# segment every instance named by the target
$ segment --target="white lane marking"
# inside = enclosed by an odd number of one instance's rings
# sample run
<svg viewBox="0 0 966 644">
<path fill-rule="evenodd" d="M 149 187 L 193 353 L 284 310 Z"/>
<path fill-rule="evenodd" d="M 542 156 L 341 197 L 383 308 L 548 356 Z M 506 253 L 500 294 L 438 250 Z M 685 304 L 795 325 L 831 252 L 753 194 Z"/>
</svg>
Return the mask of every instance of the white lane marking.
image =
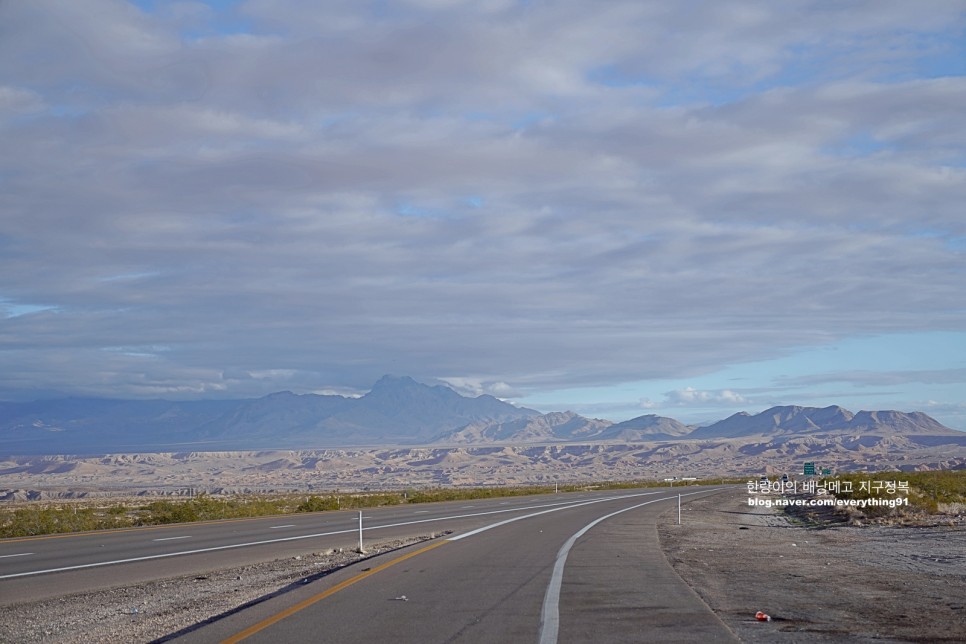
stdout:
<svg viewBox="0 0 966 644">
<path fill-rule="evenodd" d="M 541 507 L 550 507 L 551 509 L 544 510 L 530 514 L 516 517 L 485 526 L 457 536 L 448 538 L 449 541 L 456 541 L 514 522 L 558 511 L 602 502 L 647 496 L 658 494 L 658 492 L 643 493 L 631 494 L 566 504 L 550 504 L 546 506 L 535 506 L 527 509 L 535 509 Z M 500 511 L 492 512 L 494 514 L 500 512 L 508 512 L 511 510 L 504 510 Z M 553 507 L 562 505 L 564 507 Z"/>
<path fill-rule="evenodd" d="M 281 529 L 285 528 L 298 527 L 294 524 L 287 524 L 289 525 L 271 526 L 270 529 Z"/>
<path fill-rule="evenodd" d="M 180 540 L 191 538 L 189 534 L 189 536 L 181 536 L 162 538 L 153 539 L 152 541 L 157 542 L 167 541 Z"/>
<path fill-rule="evenodd" d="M 423 514 L 430 513 L 430 511 L 420 510 L 422 511 L 416 511 L 412 513 L 414 514 Z"/>
<path fill-rule="evenodd" d="M 4 575 L 0 575 L 0 580 L 51 573 L 98 567 L 196 554 L 247 547 L 344 534 L 358 534 L 358 527 L 350 529 L 242 543 L 224 545 L 207 548 L 144 556 L 118 560 L 106 561 Z M 576 503 L 569 501 L 534 506 L 446 516 L 367 527 L 366 530 L 382 529 L 455 519 L 467 518 L 549 507 L 561 510 L 588 504 L 658 494 L 660 490 L 653 492 L 608 497 Z M 504 521 L 449 539 L 452 542 L 509 522 Z M 540 512 L 520 518 L 510 520 L 512 521 L 545 513 Z"/>
<path fill-rule="evenodd" d="M 674 500 L 674 495 L 660 499 L 656 499 L 648 501 L 613 512 L 598 518 L 586 525 L 570 537 L 558 551 L 551 579 L 547 588 L 542 608 L 540 629 L 539 644 L 556 644 L 559 630 L 559 600 L 562 583 L 563 573 L 567 558 L 572 547 L 577 540 L 592 528 L 603 521 L 624 512 L 639 508 L 659 501 Z M 708 490 L 680 495 L 687 496 L 708 492 Z"/>
<path fill-rule="evenodd" d="M 473 508 L 477 506 L 471 505 L 464 505 L 466 506 L 461 506 L 461 509 Z"/>
<path fill-rule="evenodd" d="M 144 556 L 110 561 L 96 562 L 43 570 L 38 570 L 0 576 L 0 580 L 28 576 L 98 567 L 167 558 L 179 556 L 211 552 L 251 546 L 270 544 L 338 534 L 357 533 L 357 529 L 297 536 L 259 541 L 224 545 L 207 548 Z"/>
<path fill-rule="evenodd" d="M 40 570 L 4 575 L 0 575 L 0 580 L 5 579 L 112 565 L 194 554 L 261 545 L 343 534 L 358 533 L 357 527 L 352 529 L 296 536 L 220 546 L 200 549 L 144 556 L 118 560 L 81 564 L 59 568 Z M 551 504 L 526 508 L 496 510 L 484 512 L 416 520 L 377 526 L 369 526 L 368 530 L 396 527 L 453 519 L 468 518 L 493 514 L 552 506 L 568 506 L 567 501 Z M 602 499 L 607 500 L 625 498 L 621 496 Z"/>
<path fill-rule="evenodd" d="M 502 514 L 542 508 L 557 508 L 549 511 L 561 510 L 582 505 L 634 497 L 658 494 L 659 492 L 653 492 L 601 498 L 596 500 L 575 503 L 571 501 L 532 506 L 488 511 L 417 520 L 376 526 L 366 529 L 377 529 L 406 526 L 422 523 L 442 521 L 442 520 L 468 518 L 498 514 Z M 470 535 L 475 534 L 506 523 L 545 513 L 539 512 L 537 513 L 498 523 L 455 537 L 449 538 L 450 541 L 458 540 Z"/>
<path fill-rule="evenodd" d="M 5 555 L 0 555 L 0 558 L 8 558 L 26 556 L 32 555 L 35 554 L 31 552 L 29 553 L 21 553 Z"/>
</svg>

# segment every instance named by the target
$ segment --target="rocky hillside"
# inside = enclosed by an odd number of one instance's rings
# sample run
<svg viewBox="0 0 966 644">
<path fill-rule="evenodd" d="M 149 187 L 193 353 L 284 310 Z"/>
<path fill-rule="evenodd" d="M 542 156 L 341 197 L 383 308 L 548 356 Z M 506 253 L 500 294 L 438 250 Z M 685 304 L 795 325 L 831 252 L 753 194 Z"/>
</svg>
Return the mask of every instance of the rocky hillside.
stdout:
<svg viewBox="0 0 966 644">
<path fill-rule="evenodd" d="M 475 423 L 501 423 L 540 415 L 537 411 L 517 407 L 487 395 L 467 398 L 444 386 L 427 386 L 407 377 L 384 376 L 362 398 L 281 392 L 252 400 L 177 402 L 160 400 L 132 401 L 75 399 L 21 403 L 0 403 L 0 454 L 93 454 L 123 451 L 230 450 L 400 444 L 425 444 L 453 430 Z"/>
<path fill-rule="evenodd" d="M 94 495 L 191 495 L 201 493 L 248 493 L 290 491 L 370 490 L 443 485 L 467 486 L 642 479 L 660 479 L 670 477 L 757 477 L 761 475 L 801 474 L 804 461 L 811 461 L 834 472 L 855 471 L 966 469 L 966 434 L 955 436 L 776 437 L 771 439 L 735 438 L 702 441 L 686 440 L 628 444 L 608 443 L 568 443 L 548 445 L 496 445 L 233 452 L 147 453 L 93 457 L 63 456 L 0 457 L 0 500 L 79 497 Z"/>
<path fill-rule="evenodd" d="M 861 411 L 855 414 L 839 406 L 821 408 L 792 406 L 777 406 L 754 415 L 742 412 L 707 426 L 701 427 L 688 434 L 689 439 L 706 439 L 763 436 L 875 434 L 884 436 L 893 435 L 953 435 L 962 434 L 939 423 L 929 416 L 920 412 L 907 413 L 895 411 Z"/>
<path fill-rule="evenodd" d="M 489 396 L 465 397 L 445 386 L 427 386 L 407 377 L 384 376 L 363 396 L 355 398 L 282 392 L 251 400 L 179 402 L 158 400 L 134 401 L 75 399 L 22 403 L 0 403 L 0 455 L 63 454 L 96 454 L 126 452 L 229 451 L 260 449 L 300 449 L 360 446 L 465 445 L 583 443 L 625 443 L 742 438 L 769 440 L 781 437 L 966 436 L 944 426 L 922 412 L 874 411 L 851 412 L 838 406 L 820 408 L 793 406 L 774 407 L 754 415 L 742 412 L 707 426 L 694 428 L 672 419 L 649 414 L 619 423 L 587 418 L 572 412 L 542 413 L 518 407 Z"/>
<path fill-rule="evenodd" d="M 476 422 L 453 432 L 447 432 L 435 442 L 450 444 L 520 443 L 535 443 L 582 440 L 595 440 L 613 424 L 608 421 L 586 418 L 572 412 L 554 412 L 546 414 L 528 417 L 499 423 L 485 422 Z"/>
</svg>

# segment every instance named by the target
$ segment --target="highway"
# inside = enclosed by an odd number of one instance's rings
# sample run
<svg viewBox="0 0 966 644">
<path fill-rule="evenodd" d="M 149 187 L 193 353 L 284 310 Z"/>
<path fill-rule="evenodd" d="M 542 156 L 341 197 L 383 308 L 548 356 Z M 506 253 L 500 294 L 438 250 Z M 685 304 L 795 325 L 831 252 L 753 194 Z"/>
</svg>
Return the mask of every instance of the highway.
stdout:
<svg viewBox="0 0 966 644">
<path fill-rule="evenodd" d="M 311 513 L 224 521 L 191 523 L 120 530 L 0 540 L 0 606 L 7 602 L 41 599 L 71 592 L 111 587 L 123 583 L 134 583 L 297 555 L 329 548 L 349 548 L 358 546 L 359 515 L 357 511 Z M 552 496 L 546 495 L 373 508 L 363 511 L 364 541 L 376 541 L 424 535 L 449 530 L 470 529 L 498 517 L 604 497 L 611 493 L 571 493 Z"/>
<path fill-rule="evenodd" d="M 733 636 L 666 564 L 657 540 L 656 521 L 660 515 L 675 511 L 677 495 L 714 494 L 715 488 L 626 490 L 389 507 L 363 511 L 364 539 L 374 541 L 448 531 L 448 536 L 356 564 L 205 626 L 178 635 L 176 642 L 244 641 L 249 642 L 308 641 L 327 641 L 464 642 L 669 641 L 694 641 L 696 633 L 709 641 L 733 641 Z M 184 574 L 337 547 L 358 546 L 358 512 L 322 513 L 0 541 L 0 604 Z"/>
</svg>

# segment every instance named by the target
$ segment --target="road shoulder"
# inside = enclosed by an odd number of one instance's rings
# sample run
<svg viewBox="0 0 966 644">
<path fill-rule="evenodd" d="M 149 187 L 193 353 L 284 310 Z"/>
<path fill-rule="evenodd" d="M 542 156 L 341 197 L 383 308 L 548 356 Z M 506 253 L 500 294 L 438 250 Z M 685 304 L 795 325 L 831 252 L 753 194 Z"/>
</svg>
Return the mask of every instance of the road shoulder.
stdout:
<svg viewBox="0 0 966 644">
<path fill-rule="evenodd" d="M 334 549 L 260 563 L 108 589 L 4 606 L 4 619 L 0 621 L 0 642 L 17 642 L 21 644 L 89 641 L 94 642 L 130 642 L 155 640 L 202 623 L 246 605 L 302 585 L 305 580 L 356 563 L 366 556 L 373 556 L 427 540 L 429 536 L 401 540 L 388 540 L 369 544 L 365 556 L 349 549 Z"/>
<path fill-rule="evenodd" d="M 824 528 L 800 526 L 766 508 L 749 507 L 744 488 L 684 502 L 681 525 L 677 525 L 677 513 L 667 513 L 659 531 L 663 552 L 674 569 L 744 642 L 902 641 L 962 641 L 966 621 L 966 531 L 956 527 L 841 526 Z M 757 611 L 768 613 L 773 619 L 765 623 L 754 619 Z"/>
<path fill-rule="evenodd" d="M 603 521 L 575 546 L 567 562 L 561 616 L 561 641 L 584 642 L 600 641 L 602 633 L 606 633 L 606 642 L 635 642 L 646 641 L 669 642 L 738 642 L 735 634 L 670 566 L 661 549 L 656 527 L 666 513 L 654 505 L 649 512 L 628 511 Z M 660 507 L 676 504 L 676 500 L 662 502 Z"/>
</svg>

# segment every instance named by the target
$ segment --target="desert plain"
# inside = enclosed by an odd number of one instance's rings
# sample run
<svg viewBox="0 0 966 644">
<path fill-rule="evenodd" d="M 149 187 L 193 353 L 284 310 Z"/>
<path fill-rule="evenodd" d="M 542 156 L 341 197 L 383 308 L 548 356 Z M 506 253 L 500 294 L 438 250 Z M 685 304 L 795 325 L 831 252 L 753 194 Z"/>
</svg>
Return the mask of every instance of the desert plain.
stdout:
<svg viewBox="0 0 966 644">
<path fill-rule="evenodd" d="M 691 477 L 703 479 L 751 477 L 801 473 L 805 461 L 833 471 L 913 471 L 966 468 L 966 441 L 933 440 L 933 436 L 855 436 L 824 437 L 802 436 L 613 443 L 355 448 L 213 452 L 176 452 L 75 455 L 0 456 L 0 499 L 13 500 L 73 498 L 110 495 L 172 495 L 352 491 L 444 486 L 492 486 L 628 480 L 658 480 Z"/>
</svg>

